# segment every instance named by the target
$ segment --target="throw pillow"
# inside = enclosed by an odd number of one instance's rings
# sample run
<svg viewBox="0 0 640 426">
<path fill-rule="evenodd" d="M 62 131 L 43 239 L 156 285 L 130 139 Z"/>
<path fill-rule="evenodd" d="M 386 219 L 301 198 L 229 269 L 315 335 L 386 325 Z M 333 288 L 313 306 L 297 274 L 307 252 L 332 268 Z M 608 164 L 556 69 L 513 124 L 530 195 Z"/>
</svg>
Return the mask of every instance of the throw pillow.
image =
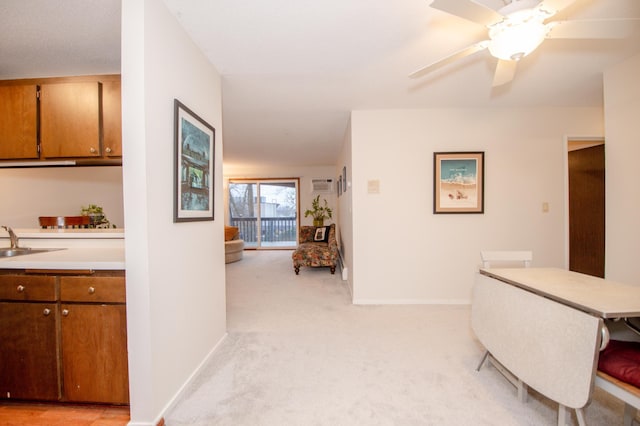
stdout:
<svg viewBox="0 0 640 426">
<path fill-rule="evenodd" d="M 326 226 L 322 227 L 318 227 L 315 229 L 314 236 L 314 242 L 328 242 L 329 234 L 329 226 Z"/>
<path fill-rule="evenodd" d="M 622 381 L 640 388 L 640 342 L 629 342 L 625 341 L 611 340 L 605 349 L 600 353 L 599 360 L 598 369 Z"/>
<path fill-rule="evenodd" d="M 229 241 L 234 240 L 239 238 L 239 227 L 225 226 L 225 241 Z"/>
</svg>

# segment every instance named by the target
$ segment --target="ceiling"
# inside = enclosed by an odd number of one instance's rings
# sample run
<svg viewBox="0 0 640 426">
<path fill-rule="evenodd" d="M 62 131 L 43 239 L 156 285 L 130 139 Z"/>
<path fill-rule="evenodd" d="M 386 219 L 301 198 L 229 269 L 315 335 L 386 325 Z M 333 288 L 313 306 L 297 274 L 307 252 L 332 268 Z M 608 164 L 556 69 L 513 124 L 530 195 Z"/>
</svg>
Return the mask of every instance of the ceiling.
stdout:
<svg viewBox="0 0 640 426">
<path fill-rule="evenodd" d="M 335 165 L 352 109 L 468 107 L 602 106 L 602 70 L 640 51 L 640 21 L 630 38 L 619 40 L 548 40 L 519 63 L 515 80 L 506 86 L 491 89 L 495 60 L 485 50 L 418 79 L 409 79 L 407 74 L 486 37 L 486 28 L 429 7 L 430 0 L 233 0 L 164 0 L 167 6 L 222 75 L 224 155 L 226 164 Z M 120 0 L 1 0 L 0 5 L 0 79 L 120 72 Z M 553 19 L 640 18 L 640 0 L 578 0 Z M 505 3 L 501 0 L 477 0 L 497 10 Z"/>
</svg>

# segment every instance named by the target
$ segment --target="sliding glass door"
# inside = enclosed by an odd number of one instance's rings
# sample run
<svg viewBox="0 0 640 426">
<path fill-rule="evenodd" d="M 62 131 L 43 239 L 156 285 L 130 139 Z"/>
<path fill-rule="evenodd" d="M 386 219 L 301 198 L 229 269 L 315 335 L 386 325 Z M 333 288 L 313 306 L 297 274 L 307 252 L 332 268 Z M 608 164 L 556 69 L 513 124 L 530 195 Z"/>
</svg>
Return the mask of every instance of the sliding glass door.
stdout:
<svg viewBox="0 0 640 426">
<path fill-rule="evenodd" d="M 296 244 L 298 224 L 298 179 L 271 179 L 267 180 L 247 179 L 237 180 L 232 178 L 229 182 L 229 193 L 230 225 L 238 227 L 246 248 L 295 248 Z"/>
</svg>

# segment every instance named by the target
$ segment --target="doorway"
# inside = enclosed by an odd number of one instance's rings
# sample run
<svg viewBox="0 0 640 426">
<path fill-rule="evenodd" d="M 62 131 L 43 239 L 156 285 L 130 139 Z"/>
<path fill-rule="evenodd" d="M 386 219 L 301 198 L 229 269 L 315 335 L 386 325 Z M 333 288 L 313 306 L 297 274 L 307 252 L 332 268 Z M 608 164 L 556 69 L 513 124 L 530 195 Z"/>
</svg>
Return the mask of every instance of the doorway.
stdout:
<svg viewBox="0 0 640 426">
<path fill-rule="evenodd" d="M 240 236 L 245 241 L 245 248 L 254 249 L 268 248 L 273 249 L 291 249 L 296 247 L 298 230 L 298 195 L 299 179 L 229 179 L 229 209 L 230 225 L 238 227 Z"/>
<path fill-rule="evenodd" d="M 604 278 L 605 266 L 605 146 L 603 141 L 569 141 L 568 165 L 569 201 L 569 270 Z"/>
</svg>

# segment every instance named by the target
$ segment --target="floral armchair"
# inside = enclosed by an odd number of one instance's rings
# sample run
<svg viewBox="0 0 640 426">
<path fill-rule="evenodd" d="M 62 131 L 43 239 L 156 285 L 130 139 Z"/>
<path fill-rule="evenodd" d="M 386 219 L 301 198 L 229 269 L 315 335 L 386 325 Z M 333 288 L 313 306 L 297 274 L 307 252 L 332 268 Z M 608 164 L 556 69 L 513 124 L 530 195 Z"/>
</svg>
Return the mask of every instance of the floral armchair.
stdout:
<svg viewBox="0 0 640 426">
<path fill-rule="evenodd" d="M 329 226 L 323 227 L 305 226 L 301 226 L 300 231 L 298 248 L 292 253 L 293 264 L 296 275 L 298 275 L 301 266 L 318 267 L 329 267 L 332 275 L 334 274 L 338 260 L 338 248 L 335 231 L 335 223 Z"/>
</svg>

